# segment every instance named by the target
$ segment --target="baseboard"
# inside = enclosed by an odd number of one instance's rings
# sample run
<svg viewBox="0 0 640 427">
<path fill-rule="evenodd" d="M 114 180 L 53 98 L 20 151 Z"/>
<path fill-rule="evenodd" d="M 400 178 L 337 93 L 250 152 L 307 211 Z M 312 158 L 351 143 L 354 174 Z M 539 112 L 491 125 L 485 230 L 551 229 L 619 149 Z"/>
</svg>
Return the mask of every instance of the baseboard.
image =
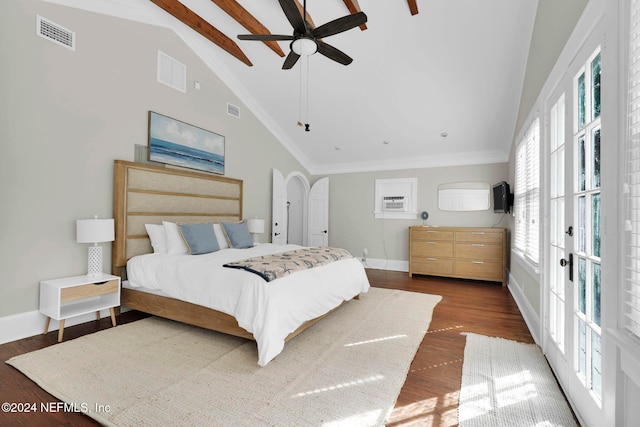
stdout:
<svg viewBox="0 0 640 427">
<path fill-rule="evenodd" d="M 9 316 L 0 317 L 0 344 L 2 344 L 34 336 L 43 333 L 46 320 L 46 316 L 36 310 Z M 73 317 L 65 320 L 65 328 L 87 322 L 96 320 L 95 312 Z M 59 322 L 52 319 L 49 326 L 49 331 L 59 330 Z M 109 310 L 102 310 L 100 318 L 110 316 Z"/>
<path fill-rule="evenodd" d="M 540 320 L 539 316 L 532 307 L 523 293 L 521 287 L 513 276 L 509 272 L 508 288 L 512 295 L 536 344 L 541 345 L 540 332 Z"/>
<path fill-rule="evenodd" d="M 360 258 L 359 260 L 363 265 L 366 268 L 407 272 L 409 271 L 409 265 L 408 261 L 393 260 L 368 258 L 364 259 Z"/>
</svg>

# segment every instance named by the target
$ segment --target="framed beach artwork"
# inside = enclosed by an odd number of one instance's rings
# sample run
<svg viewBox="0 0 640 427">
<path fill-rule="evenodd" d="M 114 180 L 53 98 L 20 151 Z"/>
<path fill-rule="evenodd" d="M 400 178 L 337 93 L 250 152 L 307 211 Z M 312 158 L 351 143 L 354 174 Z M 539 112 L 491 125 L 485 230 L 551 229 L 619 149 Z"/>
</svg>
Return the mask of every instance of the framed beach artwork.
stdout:
<svg viewBox="0 0 640 427">
<path fill-rule="evenodd" d="M 150 110 L 149 115 L 149 160 L 166 164 L 209 172 L 223 175 L 225 164 L 225 137 L 215 133 L 154 112 Z"/>
</svg>

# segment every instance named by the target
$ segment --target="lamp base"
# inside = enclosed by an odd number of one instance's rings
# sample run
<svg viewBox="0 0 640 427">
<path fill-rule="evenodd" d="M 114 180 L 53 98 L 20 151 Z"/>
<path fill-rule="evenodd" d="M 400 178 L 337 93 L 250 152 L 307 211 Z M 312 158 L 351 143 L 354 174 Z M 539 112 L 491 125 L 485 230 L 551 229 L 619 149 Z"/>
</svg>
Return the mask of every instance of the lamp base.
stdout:
<svg viewBox="0 0 640 427">
<path fill-rule="evenodd" d="M 87 276 L 99 276 L 103 275 L 102 268 L 102 247 L 98 246 L 88 246 L 88 271 Z"/>
</svg>

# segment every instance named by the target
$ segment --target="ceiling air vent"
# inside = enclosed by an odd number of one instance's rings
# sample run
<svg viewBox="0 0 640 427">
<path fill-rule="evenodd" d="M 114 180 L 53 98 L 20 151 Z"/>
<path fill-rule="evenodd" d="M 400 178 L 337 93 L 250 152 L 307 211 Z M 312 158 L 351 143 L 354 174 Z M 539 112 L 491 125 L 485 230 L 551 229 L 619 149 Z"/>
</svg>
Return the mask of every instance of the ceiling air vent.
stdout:
<svg viewBox="0 0 640 427">
<path fill-rule="evenodd" d="M 75 32 L 69 30 L 43 17 L 38 15 L 37 20 L 36 32 L 39 36 L 71 50 L 75 51 Z"/>
<path fill-rule="evenodd" d="M 232 116 L 238 118 L 240 118 L 240 109 L 239 107 L 229 103 L 227 103 L 227 113 Z"/>
</svg>

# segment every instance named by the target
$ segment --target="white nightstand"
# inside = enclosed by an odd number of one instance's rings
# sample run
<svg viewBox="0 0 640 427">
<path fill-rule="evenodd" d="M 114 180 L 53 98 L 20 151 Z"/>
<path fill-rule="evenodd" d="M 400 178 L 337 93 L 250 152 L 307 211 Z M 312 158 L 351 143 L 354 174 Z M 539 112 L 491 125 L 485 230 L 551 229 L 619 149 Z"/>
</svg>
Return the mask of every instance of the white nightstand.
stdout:
<svg viewBox="0 0 640 427">
<path fill-rule="evenodd" d="M 116 323 L 114 307 L 120 306 L 120 277 L 104 274 L 100 276 L 80 276 L 40 281 L 40 312 L 47 316 L 44 333 L 45 335 L 48 331 L 51 318 L 60 321 L 58 336 L 58 342 L 62 342 L 63 336 L 65 319 L 93 312 L 97 312 L 97 319 L 100 320 L 100 310 L 109 309 L 113 327 Z"/>
</svg>

